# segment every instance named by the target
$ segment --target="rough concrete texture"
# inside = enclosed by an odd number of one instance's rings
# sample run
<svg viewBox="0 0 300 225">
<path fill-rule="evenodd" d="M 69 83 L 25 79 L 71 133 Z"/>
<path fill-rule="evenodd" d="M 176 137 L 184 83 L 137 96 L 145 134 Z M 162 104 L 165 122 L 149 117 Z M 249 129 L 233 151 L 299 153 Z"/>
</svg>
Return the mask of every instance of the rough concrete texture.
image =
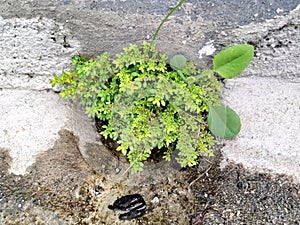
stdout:
<svg viewBox="0 0 300 225">
<path fill-rule="evenodd" d="M 70 127 L 71 118 L 68 116 L 70 109 L 67 104 L 55 94 L 51 92 L 40 92 L 24 90 L 2 90 L 0 93 L 0 118 L 1 116 L 0 125 L 1 132 L 0 139 L 0 148 L 4 148 L 9 149 L 12 160 L 10 168 L 10 172 L 17 174 L 24 174 L 27 168 L 33 164 L 37 155 L 50 148 L 58 137 L 58 131 L 64 128 Z"/>
<path fill-rule="evenodd" d="M 166 13 L 175 2 L 161 5 L 157 0 L 136 8 L 136 13 L 129 14 L 125 13 L 127 9 L 133 10 L 129 2 L 122 2 L 101 1 L 94 5 L 90 2 L 64 1 L 63 3 L 52 1 L 45 3 L 39 1 L 26 2 L 20 7 L 14 8 L 18 2 L 13 2 L 1 4 L 3 18 L 1 18 L 1 71 L 0 81 L 3 94 L 9 89 L 45 90 L 50 88 L 49 79 L 53 73 L 58 73 L 64 68 L 68 66 L 68 61 L 76 52 L 87 53 L 92 55 L 109 49 L 113 54 L 129 42 L 138 42 L 143 39 L 148 39 L 157 25 L 162 14 Z M 161 50 L 166 50 L 170 55 L 177 51 L 186 53 L 193 59 L 197 59 L 207 40 L 211 40 L 212 48 L 219 48 L 223 45 L 228 45 L 232 42 L 249 42 L 256 45 L 256 56 L 252 64 L 244 74 L 249 76 L 249 82 L 258 80 L 265 76 L 280 79 L 287 78 L 290 83 L 298 79 L 299 36 L 298 28 L 299 20 L 299 8 L 287 14 L 294 5 L 291 3 L 279 6 L 270 2 L 265 10 L 260 11 L 261 7 L 254 7 L 258 11 L 251 16 L 244 16 L 228 22 L 226 26 L 220 22 L 225 19 L 221 16 L 217 16 L 215 21 L 209 20 L 211 13 L 216 14 L 220 11 L 218 1 L 206 6 L 193 2 L 185 4 L 182 10 L 178 12 L 179 17 L 172 17 L 160 32 L 158 44 Z M 231 80 L 226 85 L 231 92 L 224 91 L 225 96 L 236 99 L 241 108 L 255 109 L 255 105 L 249 107 L 244 104 L 254 98 L 244 93 L 246 101 L 234 96 L 241 96 L 238 88 L 230 88 Z M 257 88 L 262 91 L 261 96 L 269 97 L 269 89 L 261 89 L 257 82 L 253 82 L 253 86 L 249 88 L 249 93 L 257 92 Z M 233 140 L 224 150 L 228 159 L 234 159 L 234 152 L 245 152 L 244 148 L 228 151 L 230 144 L 236 144 Z M 254 128 L 254 131 L 243 129 L 241 134 L 247 137 L 266 132 Z M 288 101 L 274 101 L 270 109 L 279 105 L 289 108 Z M 296 127 L 290 134 L 284 133 L 291 139 L 298 134 Z M 11 98 L 19 99 L 18 92 L 9 91 Z M 279 140 L 286 140 L 278 131 L 273 137 Z M 210 14 L 205 10 L 199 12 L 199 8 L 205 8 L 214 6 Z M 63 113 L 56 117 L 64 121 L 66 112 L 62 109 Z M 34 104 L 36 96 L 32 94 L 28 104 Z M 243 112 L 230 100 L 229 104 L 238 111 Z M 283 172 L 282 166 L 277 170 L 274 164 L 272 169 L 276 172 Z M 245 24 L 253 22 L 243 27 L 235 28 L 237 24 Z M 284 15 L 285 16 L 265 21 L 273 16 Z M 233 84 L 240 83 L 243 79 L 237 78 Z M 258 122 L 253 127 L 266 127 Z M 297 94 L 295 94 L 295 110 L 297 110 Z M 297 111 L 295 111 L 295 117 L 290 119 L 297 122 Z M 81 138 L 83 140 L 94 135 L 89 134 Z M 40 113 L 31 115 L 43 115 L 42 110 L 35 110 Z M 3 126 L 5 130 L 9 130 L 6 122 Z M 267 118 L 273 120 L 272 112 Z M 177 27 L 170 37 L 170 31 Z M 248 121 L 243 121 L 245 128 Z M 289 127 L 286 122 L 282 127 Z M 297 150 L 298 146 L 289 148 Z M 143 14 L 137 11 L 142 8 Z M 57 120 L 57 124 L 65 123 Z M 16 147 L 3 146 L 11 149 Z M 252 149 L 254 143 L 249 143 Z M 269 146 L 267 152 L 272 152 Z M 288 152 L 293 158 L 293 152 Z M 108 12 L 107 8 L 111 8 L 112 11 Z M 269 84 L 269 79 L 264 81 Z M 91 142 L 96 142 L 94 137 Z M 297 92 L 297 84 L 294 91 Z M 274 98 L 274 92 L 270 98 Z M 251 164 L 254 168 L 257 164 Z M 158 3 L 161 7 L 156 7 Z M 216 29 L 216 25 L 221 25 Z M 60 109 L 60 105 L 55 108 Z M 262 161 L 267 161 L 266 157 Z M 281 115 L 277 116 L 285 118 Z M 23 168 L 23 172 L 27 169 Z"/>
<path fill-rule="evenodd" d="M 14 174 L 19 175 L 25 175 L 28 167 L 35 163 L 37 156 L 52 147 L 54 142 L 59 138 L 58 134 L 60 130 L 67 129 L 74 132 L 78 139 L 78 144 L 81 149 L 85 149 L 85 144 L 97 142 L 97 147 L 102 146 L 92 120 L 86 116 L 83 109 L 79 106 L 68 101 L 63 100 L 58 94 L 50 91 L 22 90 L 18 89 L 0 89 L 0 129 L 1 133 L 0 138 L 0 148 L 8 150 L 11 158 L 12 158 L 9 171 Z"/>
<path fill-rule="evenodd" d="M 17 18 L 5 19 L 0 16 L 0 28 L 1 32 L 0 41 L 0 49 L 1 53 L 0 60 L 0 83 L 2 88 L 24 89 L 39 90 L 43 90 L 51 88 L 49 81 L 49 77 L 54 73 L 60 73 L 64 67 L 69 61 L 70 57 L 75 54 L 76 46 L 78 46 L 78 42 L 65 43 L 64 38 L 67 32 L 63 25 L 50 19 L 37 17 L 31 19 Z"/>
<path fill-rule="evenodd" d="M 88 211 L 78 215 L 78 209 L 83 206 L 89 209 L 90 194 L 81 198 L 77 190 L 82 184 L 85 177 L 92 178 L 96 176 L 89 166 L 98 171 L 102 171 L 108 180 L 117 178 L 120 166 L 114 158 L 103 158 L 107 152 L 99 140 L 93 121 L 86 117 L 83 110 L 72 102 L 64 102 L 51 87 L 49 80 L 53 74 L 70 67 L 69 58 L 78 53 L 91 56 L 107 51 L 114 54 L 129 43 L 137 43 L 143 40 L 150 40 L 156 28 L 163 17 L 177 1 L 173 0 L 166 1 L 156 0 L 147 1 L 101 0 L 97 1 L 57 0 L 42 1 L 38 0 L 23 1 L 12 0 L 0 2 L 0 10 L 0 158 L 1 162 L 0 187 L 0 223 L 5 224 L 37 223 L 56 224 L 94 224 L 79 219 L 92 217 Z M 186 2 L 176 14 L 169 19 L 160 32 L 157 42 L 158 49 L 168 54 L 183 53 L 199 66 L 211 67 L 212 54 L 235 43 L 250 43 L 256 47 L 254 60 L 241 77 L 226 81 L 223 93 L 224 102 L 237 111 L 242 119 L 242 129 L 240 135 L 234 139 L 225 142 L 223 167 L 227 168 L 229 162 L 241 163 L 252 172 L 263 171 L 273 174 L 279 173 L 292 176 L 295 182 L 300 182 L 300 156 L 299 152 L 300 118 L 300 76 L 299 72 L 300 12 L 299 1 L 292 0 L 282 1 L 234 1 L 202 1 L 192 0 Z M 183 204 L 167 206 L 172 202 L 168 189 L 162 192 L 156 191 L 165 195 L 165 213 L 175 208 L 176 216 L 186 206 Z M 109 190 L 105 196 L 110 201 L 116 198 L 116 194 L 123 194 L 133 189 L 121 190 L 110 185 L 104 189 Z M 104 206 L 99 207 L 99 203 L 95 203 L 93 217 L 99 216 Z M 60 209 L 66 210 L 65 220 L 59 220 Z M 177 189 L 177 196 L 185 195 L 185 190 Z M 88 189 L 97 187 L 100 180 L 96 180 Z M 109 225 L 107 218 L 115 218 L 110 211 L 104 223 Z M 48 212 L 43 205 L 43 201 L 47 202 Z M 82 157 L 91 164 L 86 165 Z M 151 194 L 155 194 L 151 186 Z M 134 187 L 138 183 L 131 183 Z"/>
<path fill-rule="evenodd" d="M 226 161 L 233 161 L 244 164 L 247 168 L 257 169 L 261 171 L 266 170 L 287 174 L 294 177 L 296 181 L 300 182 L 300 142 L 298 141 L 300 136 L 300 66 L 299 62 L 300 48 L 299 49 L 300 37 L 299 25 L 300 17 L 300 6 L 284 18 L 277 18 L 258 25 L 252 24 L 234 31 L 238 38 L 246 39 L 256 45 L 256 56 L 242 78 L 238 78 L 231 80 L 227 80 L 224 91 L 224 102 L 236 110 L 241 117 L 242 123 L 242 129 L 239 135 L 235 140 L 229 141 L 223 149 Z"/>
<path fill-rule="evenodd" d="M 255 57 L 252 62 L 250 67 L 241 75 L 243 76 L 266 77 L 283 79 L 289 82 L 294 82 L 299 83 L 300 79 L 299 73 L 300 69 L 299 60 L 299 42 L 300 38 L 299 23 L 300 6 L 291 11 L 290 14 L 284 17 L 280 17 L 257 24 L 252 23 L 246 26 L 236 29 L 231 30 L 232 34 L 229 38 L 234 42 L 242 41 L 252 44 L 256 47 Z M 225 37 L 221 38 L 224 41 L 229 39 Z"/>
<path fill-rule="evenodd" d="M 273 78 L 264 78 L 240 78 L 226 83 L 225 94 L 225 99 L 226 103 L 236 110 L 240 116 L 242 124 L 242 128 L 238 137 L 233 140 L 228 141 L 223 150 L 226 161 L 233 161 L 242 164 L 248 168 L 257 169 L 261 171 L 267 170 L 278 173 L 285 174 L 292 176 L 299 182 L 300 174 L 300 144 L 299 140 L 300 132 L 300 83 L 295 83 Z"/>
</svg>

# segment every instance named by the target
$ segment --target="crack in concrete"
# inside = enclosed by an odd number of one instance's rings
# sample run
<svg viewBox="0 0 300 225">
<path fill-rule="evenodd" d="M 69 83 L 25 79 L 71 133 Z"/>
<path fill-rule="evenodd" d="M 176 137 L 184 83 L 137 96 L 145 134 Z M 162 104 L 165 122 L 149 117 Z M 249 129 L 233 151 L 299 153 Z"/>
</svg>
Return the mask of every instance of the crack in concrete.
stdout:
<svg viewBox="0 0 300 225">
<path fill-rule="evenodd" d="M 259 48 L 262 41 L 269 40 L 271 36 L 273 36 L 280 32 L 285 31 L 283 30 L 287 28 L 294 27 L 296 29 L 298 29 L 299 24 L 297 24 L 293 22 L 287 22 L 287 23 L 279 27 L 278 27 L 268 30 L 268 32 L 262 36 L 258 37 L 257 40 L 250 40 L 246 43 L 253 45 L 256 49 L 257 52 Z"/>
</svg>

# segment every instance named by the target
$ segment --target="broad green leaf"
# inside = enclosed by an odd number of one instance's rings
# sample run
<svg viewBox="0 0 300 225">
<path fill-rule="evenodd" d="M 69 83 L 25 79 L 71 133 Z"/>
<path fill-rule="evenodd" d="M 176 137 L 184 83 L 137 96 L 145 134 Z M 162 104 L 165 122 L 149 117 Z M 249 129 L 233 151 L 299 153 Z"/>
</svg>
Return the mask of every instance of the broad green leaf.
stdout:
<svg viewBox="0 0 300 225">
<path fill-rule="evenodd" d="M 176 70 L 180 70 L 184 68 L 186 66 L 187 60 L 185 56 L 183 55 L 175 55 L 171 58 L 170 63 L 170 65 L 172 69 Z"/>
<path fill-rule="evenodd" d="M 215 135 L 224 138 L 231 138 L 236 136 L 239 132 L 241 127 L 240 120 L 239 116 L 231 108 L 223 106 L 209 106 L 208 125 L 211 132 Z"/>
<path fill-rule="evenodd" d="M 252 45 L 244 44 L 240 44 L 223 50 L 216 55 L 213 60 L 214 69 L 213 70 L 218 73 L 221 77 L 226 78 L 231 78 L 236 76 L 240 74 L 249 64 L 253 57 L 254 53 L 254 48 Z"/>
</svg>

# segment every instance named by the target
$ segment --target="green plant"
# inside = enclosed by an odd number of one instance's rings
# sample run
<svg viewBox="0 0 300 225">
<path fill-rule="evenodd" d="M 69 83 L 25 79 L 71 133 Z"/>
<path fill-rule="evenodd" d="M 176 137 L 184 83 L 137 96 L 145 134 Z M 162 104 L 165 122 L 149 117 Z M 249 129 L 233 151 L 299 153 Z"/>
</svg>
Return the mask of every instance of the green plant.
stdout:
<svg viewBox="0 0 300 225">
<path fill-rule="evenodd" d="M 222 51 L 213 58 L 214 67 L 210 70 L 199 70 L 195 68 L 194 64 L 182 55 L 176 55 L 168 61 L 167 56 L 158 52 L 153 43 L 160 28 L 166 20 L 185 0 L 182 0 L 164 19 L 157 30 L 151 43 L 143 42 L 140 47 L 132 44 L 119 54 L 112 58 L 108 53 L 104 53 L 96 58 L 87 60 L 84 56 L 75 56 L 72 60 L 73 70 L 63 72 L 61 76 L 54 75 L 51 81 L 53 86 L 58 85 L 63 89 L 60 95 L 65 98 L 78 96 L 82 105 L 86 107 L 87 114 L 105 122 L 101 134 L 106 138 L 111 138 L 119 143 L 118 150 L 128 157 L 133 172 L 141 171 L 143 167 L 143 162 L 149 158 L 154 148 L 165 148 L 164 159 L 169 160 L 174 149 L 179 151 L 177 160 L 182 167 L 196 165 L 200 154 L 212 155 L 212 147 L 215 141 L 211 133 L 217 136 L 228 138 L 234 137 L 240 131 L 240 120 L 238 116 L 232 109 L 220 105 L 219 96 L 221 85 L 213 74 L 217 73 L 224 78 L 231 78 L 241 73 L 249 63 L 253 56 L 253 47 L 249 45 L 237 45 Z"/>
</svg>

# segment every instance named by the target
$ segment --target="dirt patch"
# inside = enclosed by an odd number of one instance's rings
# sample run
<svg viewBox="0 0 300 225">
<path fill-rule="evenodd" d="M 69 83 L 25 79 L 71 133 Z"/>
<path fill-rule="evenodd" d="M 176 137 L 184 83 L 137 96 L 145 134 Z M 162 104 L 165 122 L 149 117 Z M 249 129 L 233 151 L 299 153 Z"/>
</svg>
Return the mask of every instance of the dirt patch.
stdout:
<svg viewBox="0 0 300 225">
<path fill-rule="evenodd" d="M 180 171 L 174 176 L 168 176 L 162 177 L 159 183 L 148 183 L 132 185 L 128 185 L 112 181 L 108 178 L 98 174 L 86 163 L 79 152 L 76 138 L 71 132 L 64 130 L 60 132 L 60 138 L 52 149 L 39 156 L 37 163 L 28 170 L 28 174 L 24 176 L 15 176 L 7 172 L 10 161 L 8 151 L 0 150 L 0 224 L 117 224 L 179 224 L 190 224 L 192 217 L 195 224 L 299 224 L 300 205 L 300 185 L 291 183 L 289 178 L 281 176 L 271 177 L 265 174 L 251 174 L 238 165 L 229 165 L 222 172 L 218 166 L 221 159 L 221 153 L 217 150 L 214 158 L 202 159 L 203 163 L 196 167 Z M 123 222 L 118 219 L 119 214 L 108 209 L 107 206 L 124 194 L 140 193 L 147 202 L 147 213 L 141 218 Z"/>
<path fill-rule="evenodd" d="M 208 174 L 197 181 L 193 187 L 193 192 L 196 199 L 195 211 L 202 214 L 203 218 L 203 224 L 291 224 L 296 225 L 300 224 L 300 184 L 293 184 L 291 178 L 281 175 L 275 175 L 271 176 L 263 173 L 251 173 L 245 170 L 241 165 L 231 164 L 221 171 L 218 166 L 214 166 Z"/>
</svg>

